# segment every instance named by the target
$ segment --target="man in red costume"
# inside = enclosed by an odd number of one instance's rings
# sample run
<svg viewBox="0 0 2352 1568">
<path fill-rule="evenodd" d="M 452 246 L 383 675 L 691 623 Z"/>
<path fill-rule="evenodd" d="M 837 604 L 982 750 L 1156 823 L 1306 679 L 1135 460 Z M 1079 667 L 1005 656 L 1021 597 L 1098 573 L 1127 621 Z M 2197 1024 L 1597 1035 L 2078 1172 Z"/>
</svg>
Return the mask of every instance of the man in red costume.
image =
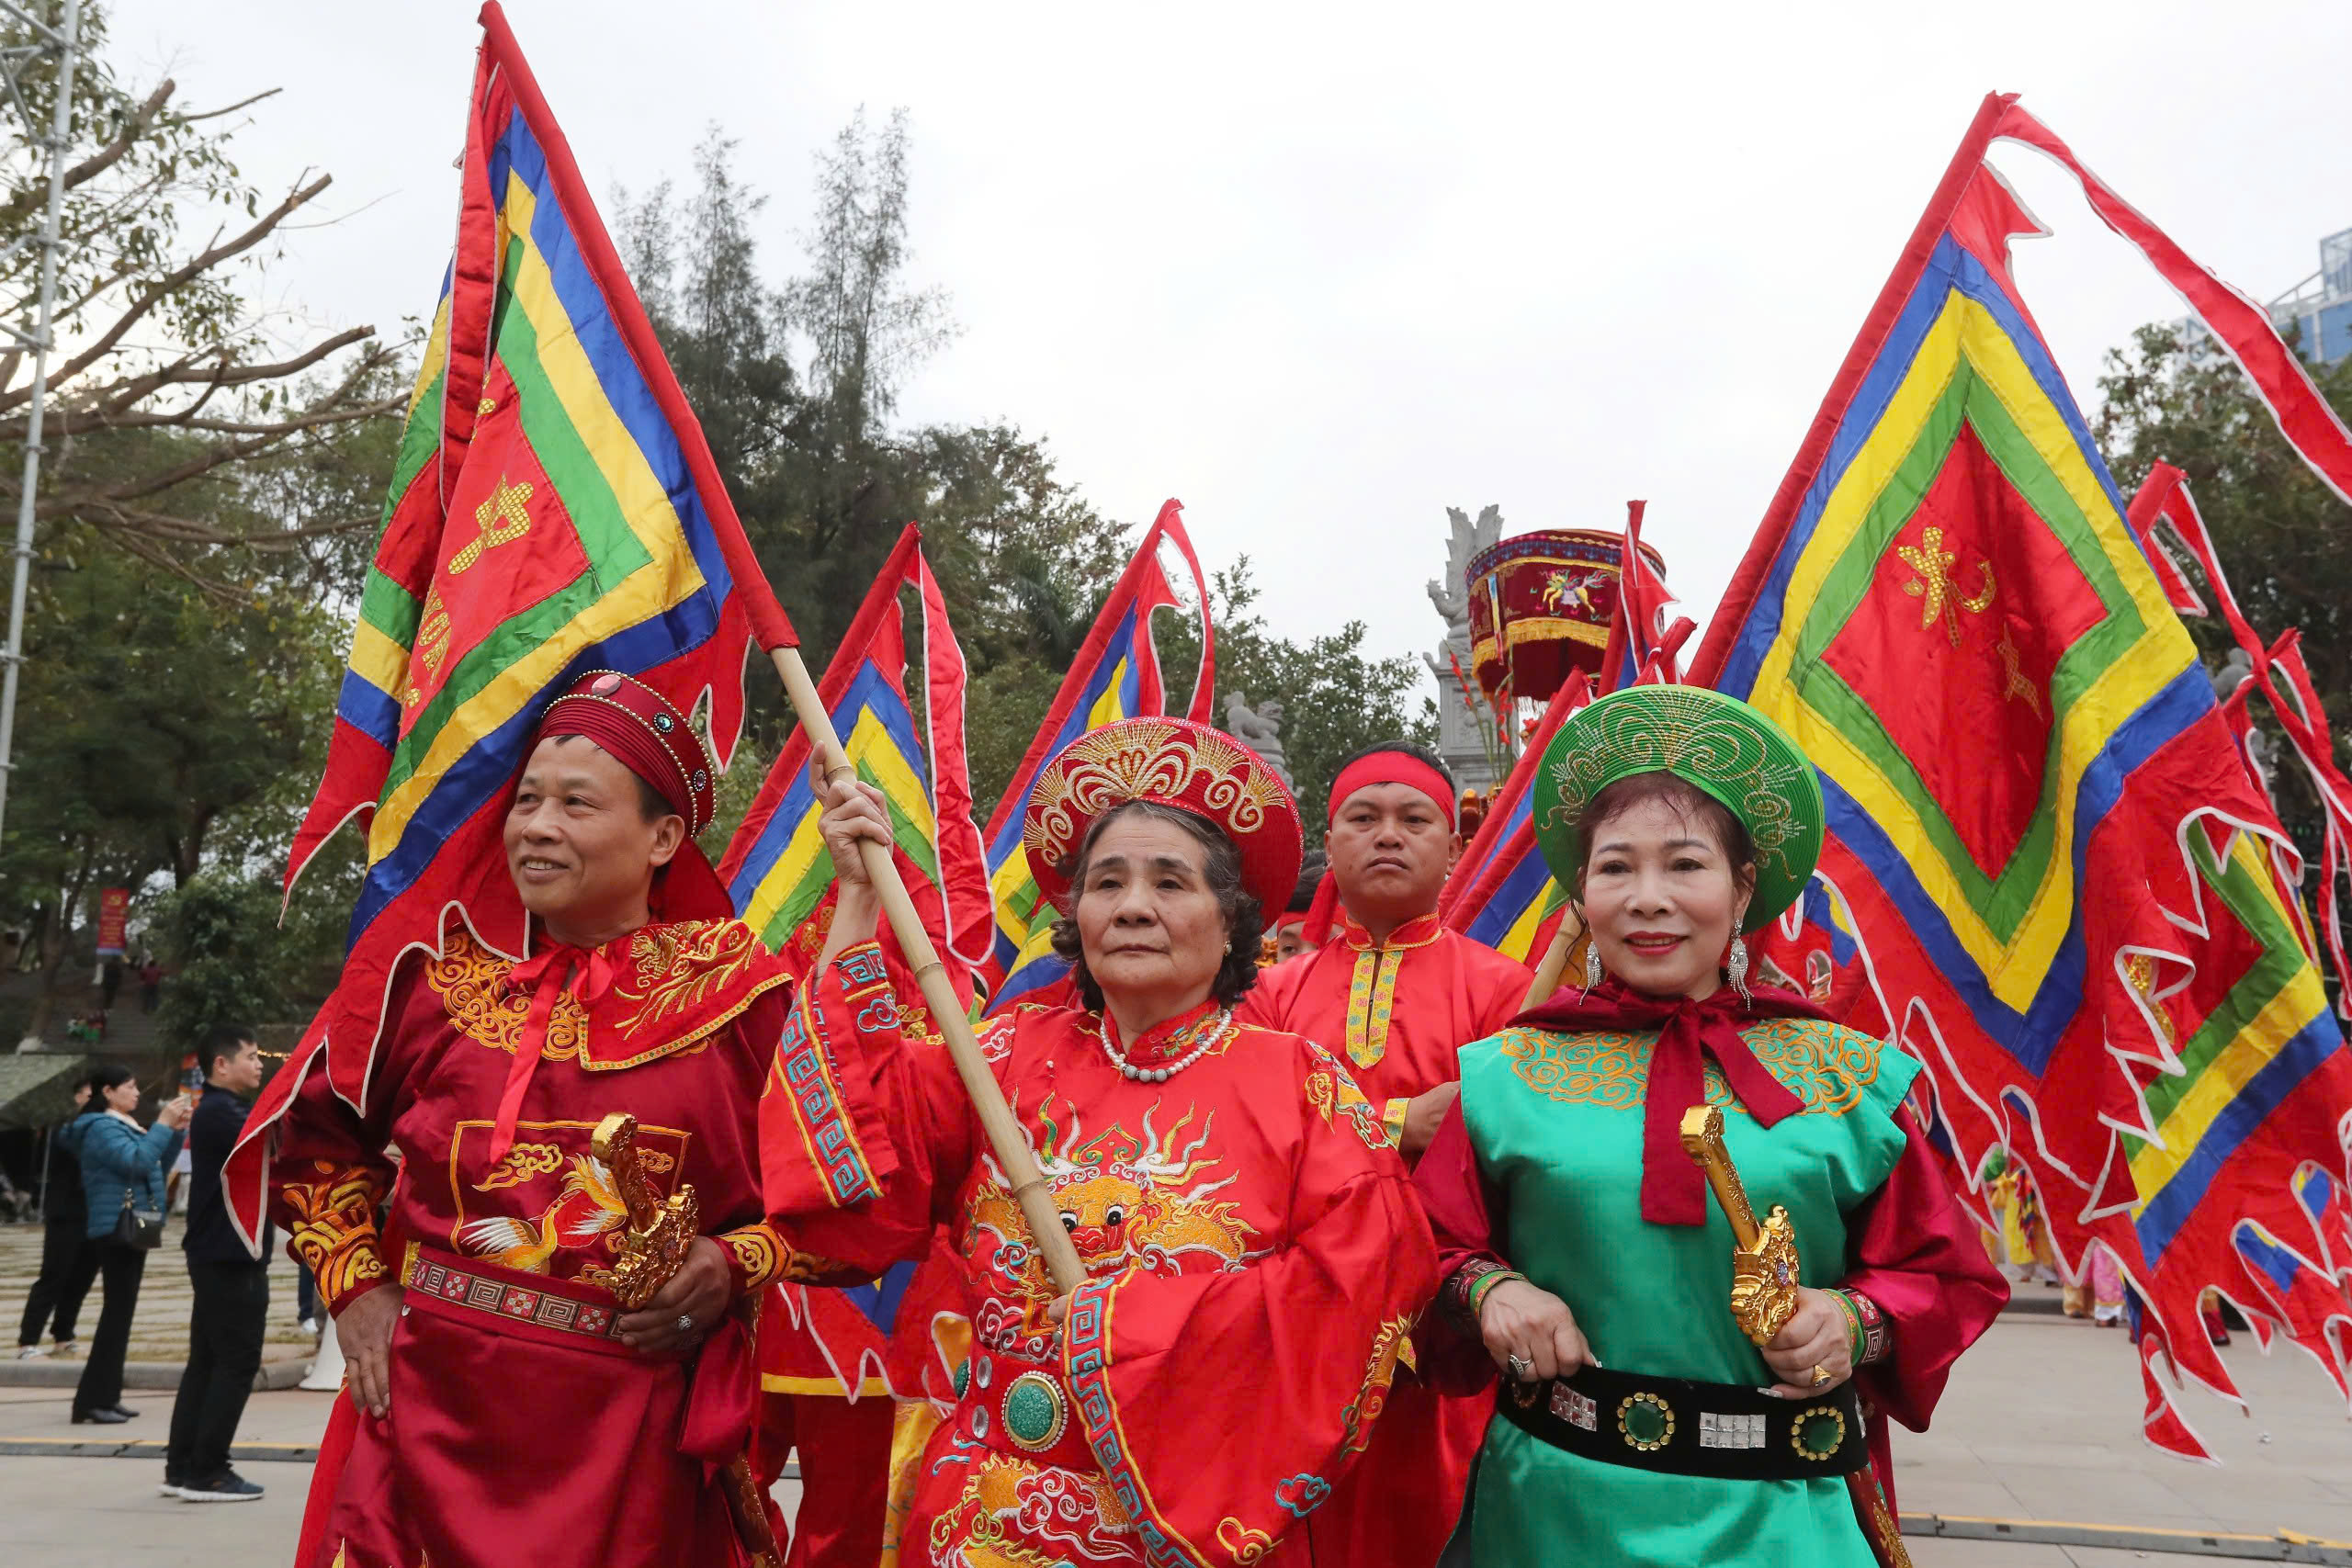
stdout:
<svg viewBox="0 0 2352 1568">
<path fill-rule="evenodd" d="M 1525 1005 L 1532 976 L 1528 967 L 1439 924 L 1438 897 L 1464 842 L 1456 829 L 1453 783 L 1440 759 L 1420 746 L 1393 740 L 1360 751 L 1343 762 L 1330 792 L 1326 845 L 1330 874 L 1320 905 L 1337 903 L 1323 946 L 1268 969 L 1237 1013 L 1246 1021 L 1315 1039 L 1344 1060 L 1408 1165 L 1417 1161 L 1458 1094 L 1459 1047 L 1498 1032 Z M 1410 1374 L 1396 1378 L 1368 1451 L 1305 1526 L 1315 1563 L 1370 1562 L 1422 1568 L 1435 1562 L 1455 1522 L 1492 1404 L 1485 1397 L 1442 1397 Z"/>
<path fill-rule="evenodd" d="M 628 676 L 598 671 L 549 705 L 504 824 L 506 866 L 533 920 L 531 957 L 513 963 L 455 926 L 441 955 L 413 949 L 391 983 L 361 1104 L 336 1095 L 312 1051 L 284 1070 L 305 1075 L 275 1130 L 271 1209 L 334 1315 L 352 1399 L 322 1447 L 299 1568 L 464 1568 L 472 1564 L 714 1565 L 745 1562 L 722 1469 L 750 1438 L 754 1400 L 750 1304 L 783 1270 L 790 1250 L 763 1216 L 756 1104 L 790 1000 L 786 969 L 739 920 L 692 835 L 711 818 L 713 768 L 698 739 L 663 697 Z M 701 1229 L 678 1273 L 643 1310 L 625 1313 L 600 1281 L 627 1223 L 612 1172 L 589 1151 L 594 1128 L 614 1111 L 635 1113 L 643 1169 L 662 1197 L 692 1184 Z"/>
</svg>

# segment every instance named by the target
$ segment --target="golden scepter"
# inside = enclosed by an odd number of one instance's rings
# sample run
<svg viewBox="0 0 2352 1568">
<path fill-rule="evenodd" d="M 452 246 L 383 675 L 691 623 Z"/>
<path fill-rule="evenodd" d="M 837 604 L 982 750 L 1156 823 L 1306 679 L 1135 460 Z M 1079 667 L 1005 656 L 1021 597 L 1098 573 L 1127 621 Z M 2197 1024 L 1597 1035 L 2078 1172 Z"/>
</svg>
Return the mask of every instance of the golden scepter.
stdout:
<svg viewBox="0 0 2352 1568">
<path fill-rule="evenodd" d="M 1679 1126 L 1679 1139 L 1687 1155 L 1703 1172 L 1735 1235 L 1730 1309 L 1744 1334 L 1760 1349 L 1784 1328 L 1798 1304 L 1800 1261 L 1791 1217 L 1784 1206 L 1776 1205 L 1759 1224 L 1740 1177 L 1724 1146 L 1722 1111 L 1703 1104 L 1687 1109 Z"/>
<path fill-rule="evenodd" d="M 604 1118 L 592 1136 L 591 1154 L 608 1172 L 628 1213 L 628 1225 L 618 1240 L 617 1254 L 612 1268 L 586 1267 L 579 1276 L 582 1282 L 609 1291 L 626 1311 L 640 1310 L 677 1274 L 699 1232 L 698 1201 L 691 1183 L 683 1183 L 666 1201 L 659 1197 L 645 1173 L 636 1145 L 639 1123 L 634 1114 L 614 1113 Z M 747 1454 L 737 1454 L 725 1466 L 727 1499 L 739 1533 L 752 1557 L 752 1568 L 784 1568 L 784 1551 L 775 1536 Z"/>
</svg>

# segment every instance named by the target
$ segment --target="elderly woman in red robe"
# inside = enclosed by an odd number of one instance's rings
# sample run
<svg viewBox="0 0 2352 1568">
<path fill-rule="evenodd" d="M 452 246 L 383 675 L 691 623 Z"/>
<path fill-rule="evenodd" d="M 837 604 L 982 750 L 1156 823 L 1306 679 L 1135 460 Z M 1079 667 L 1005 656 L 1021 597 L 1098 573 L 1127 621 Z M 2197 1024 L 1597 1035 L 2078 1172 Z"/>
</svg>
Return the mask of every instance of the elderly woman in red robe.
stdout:
<svg viewBox="0 0 2352 1568">
<path fill-rule="evenodd" d="M 395 974 L 376 1052 L 356 1104 L 334 1089 L 316 1044 L 282 1069 L 297 1086 L 266 1140 L 248 1126 L 245 1175 L 266 1171 L 274 1214 L 334 1316 L 351 1394 L 322 1448 L 299 1568 L 443 1568 L 514 1563 L 653 1568 L 746 1562 L 722 1468 L 745 1448 L 755 1394 L 744 1324 L 750 1304 L 790 1253 L 763 1218 L 757 1176 L 757 1105 L 790 994 L 782 964 L 739 922 L 692 835 L 710 819 L 712 764 L 683 716 L 649 686 L 599 671 L 550 705 L 517 784 L 503 830 L 507 870 L 532 916 L 533 955 L 517 964 L 455 928 L 440 953 L 415 949 Z M 660 1198 L 693 1185 L 702 1230 L 675 1277 L 640 1311 L 623 1312 L 605 1280 L 628 1217 L 613 1174 L 590 1148 L 599 1121 L 616 1111 L 635 1114 L 642 1168 Z"/>
<path fill-rule="evenodd" d="M 1019 1009 L 981 1026 L 980 1048 L 1036 1156 L 1089 1280 L 1058 1298 L 944 1049 L 902 1041 L 897 999 L 878 949 L 844 934 L 872 930 L 876 897 L 860 872 L 856 840 L 890 840 L 880 798 L 862 785 L 825 785 L 824 833 L 842 883 L 832 940 L 795 1013 L 766 1105 L 771 1210 L 789 1215 L 794 1242 L 860 1278 L 926 1251 L 935 1225 L 945 1225 L 960 1264 L 974 1337 L 953 1411 L 926 1446 L 901 1563 L 1234 1564 L 1257 1562 L 1318 1506 L 1366 1443 L 1419 1308 L 1435 1289 L 1433 1245 L 1377 1113 L 1327 1050 L 1303 1038 L 1238 1022 L 1233 1009 L 1255 979 L 1261 916 L 1293 887 L 1301 851 L 1296 811 L 1283 785 L 1248 748 L 1206 727 L 1154 717 L 1108 725 L 1076 740 L 1042 777 L 1025 821 L 1026 852 L 1040 886 L 1066 916 L 1055 933 L 1083 1006 Z"/>
</svg>

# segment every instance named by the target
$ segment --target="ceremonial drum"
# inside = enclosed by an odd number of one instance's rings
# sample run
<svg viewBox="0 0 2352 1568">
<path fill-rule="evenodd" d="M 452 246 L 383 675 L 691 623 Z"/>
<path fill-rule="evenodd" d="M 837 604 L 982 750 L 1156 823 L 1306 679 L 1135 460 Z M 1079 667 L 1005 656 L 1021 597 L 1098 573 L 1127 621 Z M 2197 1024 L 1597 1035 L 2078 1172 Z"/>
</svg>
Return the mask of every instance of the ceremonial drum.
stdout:
<svg viewBox="0 0 2352 1568">
<path fill-rule="evenodd" d="M 1466 576 L 1476 680 L 1490 701 L 1548 701 L 1574 669 L 1599 676 L 1617 606 L 1624 542 L 1620 532 L 1567 529 L 1532 532 L 1505 538 L 1473 558 Z M 1650 570 L 1663 578 L 1663 558 L 1645 544 L 1641 548 Z"/>
</svg>

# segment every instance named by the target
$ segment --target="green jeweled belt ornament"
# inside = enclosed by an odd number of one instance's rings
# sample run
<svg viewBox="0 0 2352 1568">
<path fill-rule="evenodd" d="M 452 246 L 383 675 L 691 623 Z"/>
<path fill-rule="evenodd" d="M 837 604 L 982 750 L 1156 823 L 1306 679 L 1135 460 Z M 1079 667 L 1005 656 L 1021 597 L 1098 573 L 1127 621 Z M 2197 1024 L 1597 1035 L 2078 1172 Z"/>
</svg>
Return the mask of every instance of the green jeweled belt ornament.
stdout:
<svg viewBox="0 0 2352 1568">
<path fill-rule="evenodd" d="M 1835 1456 L 1844 1440 L 1847 1429 L 1846 1417 L 1841 1411 L 1832 1406 L 1819 1405 L 1802 1411 L 1792 1423 L 1791 1440 L 1795 1451 L 1804 1459 L 1818 1462 L 1826 1461 Z"/>
<path fill-rule="evenodd" d="M 1006 1436 L 1018 1446 L 1034 1453 L 1054 1447 L 1066 1429 L 1068 1418 L 1066 1399 L 1056 1379 L 1046 1373 L 1034 1370 L 1021 1373 L 1007 1387 L 1002 1404 L 1002 1419 Z"/>
</svg>

